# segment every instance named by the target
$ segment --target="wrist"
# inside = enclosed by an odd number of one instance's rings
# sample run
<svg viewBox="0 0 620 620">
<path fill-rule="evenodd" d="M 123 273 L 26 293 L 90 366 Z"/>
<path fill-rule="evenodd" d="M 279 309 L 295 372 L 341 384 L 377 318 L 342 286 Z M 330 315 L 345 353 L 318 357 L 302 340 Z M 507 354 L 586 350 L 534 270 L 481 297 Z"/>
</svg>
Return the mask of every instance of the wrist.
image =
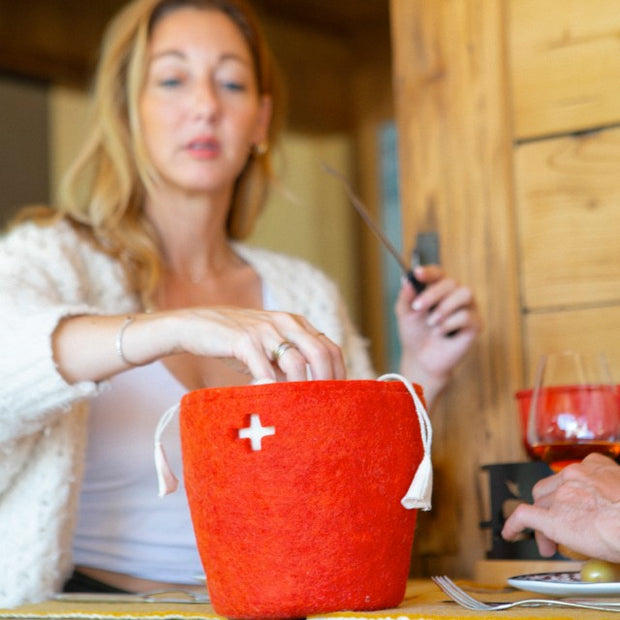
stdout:
<svg viewBox="0 0 620 620">
<path fill-rule="evenodd" d="M 404 356 L 401 362 L 401 374 L 407 377 L 413 382 L 422 386 L 427 405 L 430 408 L 449 382 L 451 377 L 451 373 L 433 373 L 421 366 L 417 360 L 409 360 Z"/>
<path fill-rule="evenodd" d="M 132 314 L 124 316 L 116 333 L 115 346 L 117 355 L 128 368 L 142 366 L 176 352 L 170 334 L 174 334 L 175 330 L 171 314 L 167 312 L 160 313 L 144 313 Z"/>
<path fill-rule="evenodd" d="M 126 330 L 135 322 L 136 318 L 134 315 L 127 315 L 121 324 L 116 334 L 115 343 L 115 347 L 117 355 L 126 366 L 133 367 L 144 365 L 144 362 L 135 362 L 127 358 L 125 354 L 123 342 Z"/>
</svg>

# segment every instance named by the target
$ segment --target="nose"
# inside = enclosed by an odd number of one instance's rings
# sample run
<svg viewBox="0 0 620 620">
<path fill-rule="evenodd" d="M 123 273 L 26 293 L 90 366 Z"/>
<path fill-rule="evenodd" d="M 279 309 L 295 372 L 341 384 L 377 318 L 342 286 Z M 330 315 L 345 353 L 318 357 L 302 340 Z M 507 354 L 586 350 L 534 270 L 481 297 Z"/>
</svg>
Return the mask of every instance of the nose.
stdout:
<svg viewBox="0 0 620 620">
<path fill-rule="evenodd" d="M 220 106 L 216 88 L 210 80 L 204 80 L 196 83 L 194 95 L 194 113 L 197 118 L 208 120 L 214 120 L 218 116 Z"/>
</svg>

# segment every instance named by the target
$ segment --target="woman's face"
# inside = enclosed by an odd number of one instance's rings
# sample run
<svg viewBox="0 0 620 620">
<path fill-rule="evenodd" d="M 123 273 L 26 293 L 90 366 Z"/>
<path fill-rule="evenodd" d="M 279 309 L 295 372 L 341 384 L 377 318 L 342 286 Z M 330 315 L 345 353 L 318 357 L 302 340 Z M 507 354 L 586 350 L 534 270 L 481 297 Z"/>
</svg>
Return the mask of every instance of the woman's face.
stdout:
<svg viewBox="0 0 620 620">
<path fill-rule="evenodd" d="M 165 184 L 189 194 L 202 193 L 213 194 L 229 191 L 244 166 L 252 146 L 266 138 L 271 109 L 270 98 L 259 95 L 250 50 L 234 22 L 220 11 L 191 8 L 183 8 L 166 15 L 154 27 L 147 52 L 147 74 L 139 105 L 141 128 L 149 157 Z"/>
</svg>

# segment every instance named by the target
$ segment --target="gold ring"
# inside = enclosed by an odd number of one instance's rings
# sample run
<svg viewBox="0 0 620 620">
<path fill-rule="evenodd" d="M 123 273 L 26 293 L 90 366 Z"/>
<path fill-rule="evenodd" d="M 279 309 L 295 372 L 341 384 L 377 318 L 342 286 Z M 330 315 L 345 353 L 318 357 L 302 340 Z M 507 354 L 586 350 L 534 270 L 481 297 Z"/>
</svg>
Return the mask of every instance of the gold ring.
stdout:
<svg viewBox="0 0 620 620">
<path fill-rule="evenodd" d="M 278 346 L 274 351 L 273 349 L 272 356 L 273 360 L 277 363 L 284 353 L 289 349 L 294 347 L 294 344 L 289 341 L 283 340 Z"/>
<path fill-rule="evenodd" d="M 317 338 L 324 336 L 325 336 L 327 335 L 323 332 L 320 332 L 315 335 L 316 339 Z"/>
</svg>

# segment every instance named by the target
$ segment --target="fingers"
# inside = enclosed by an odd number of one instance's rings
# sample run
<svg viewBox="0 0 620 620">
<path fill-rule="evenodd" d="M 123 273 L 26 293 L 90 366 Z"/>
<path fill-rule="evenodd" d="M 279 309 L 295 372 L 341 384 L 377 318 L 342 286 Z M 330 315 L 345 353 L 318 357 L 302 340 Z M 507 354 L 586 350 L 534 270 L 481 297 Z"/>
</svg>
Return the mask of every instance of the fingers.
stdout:
<svg viewBox="0 0 620 620">
<path fill-rule="evenodd" d="M 535 534 L 535 538 L 540 555 L 544 557 L 550 557 L 554 555 L 557 550 L 557 546 L 556 542 L 546 536 L 540 531 L 536 529 Z"/>
<path fill-rule="evenodd" d="M 278 317 L 281 327 L 283 339 L 274 350 L 272 361 L 282 372 L 288 380 L 304 380 L 310 378 L 319 380 L 342 379 L 346 378 L 345 365 L 341 350 L 336 344 L 323 333 L 318 331 L 307 321 L 303 317 L 287 315 Z M 288 344 L 282 347 L 283 342 Z"/>
<path fill-rule="evenodd" d="M 561 473 L 563 473 L 566 479 L 574 479 L 579 480 L 586 479 L 592 476 L 597 476 L 610 466 L 614 471 L 617 466 L 616 462 L 610 457 L 597 453 L 591 453 L 584 458 L 581 462 L 572 464 L 564 468 Z"/>
<path fill-rule="evenodd" d="M 587 482 L 601 466 L 605 466 L 609 464 L 615 467 L 615 463 L 609 458 L 599 454 L 593 453 L 585 458 L 582 462 L 570 464 L 557 473 L 544 478 L 537 482 L 532 489 L 533 498 L 537 504 L 545 504 L 548 497 L 557 491 L 560 486 L 568 484 L 572 484 L 584 481 Z"/>
<path fill-rule="evenodd" d="M 505 522 L 501 533 L 503 538 L 510 541 L 517 539 L 523 530 L 531 527 L 531 514 L 535 509 L 532 505 L 524 504 L 520 504 L 511 514 Z"/>
<path fill-rule="evenodd" d="M 446 323 L 450 321 L 452 329 L 476 324 L 478 320 L 472 291 L 468 287 L 462 286 L 450 278 L 445 278 L 429 289 L 426 298 L 420 301 L 422 309 L 429 308 L 427 320 L 428 325 L 434 327 L 446 327 Z"/>
<path fill-rule="evenodd" d="M 306 359 L 300 351 L 289 341 L 284 340 L 281 342 L 290 344 L 280 355 L 276 355 L 279 349 L 281 351 L 282 343 L 274 352 L 275 356 L 272 363 L 277 373 L 279 378 L 283 378 L 289 381 L 303 381 L 308 379 L 308 375 Z"/>
<path fill-rule="evenodd" d="M 595 557 L 607 558 L 610 538 L 617 541 L 617 513 L 609 510 L 609 506 L 617 506 L 620 496 L 615 494 L 613 480 L 604 478 L 607 467 L 618 476 L 616 480 L 620 483 L 619 469 L 613 460 L 599 455 L 591 455 L 581 462 L 566 467 L 556 474 L 544 478 L 535 485 L 532 492 L 534 505 L 520 504 L 505 522 L 501 535 L 507 540 L 516 540 L 524 529 L 534 529 L 539 552 L 546 557 L 553 555 L 557 549 L 557 545 L 564 545 L 573 551 Z M 607 514 L 611 520 L 605 521 Z"/>
<path fill-rule="evenodd" d="M 517 507 L 506 521 L 502 530 L 502 537 L 509 541 L 518 539 L 523 530 L 528 529 L 534 529 L 536 541 L 540 554 L 544 557 L 549 557 L 555 554 L 556 550 L 556 543 L 543 533 L 547 529 L 549 517 L 547 511 L 536 506 L 526 504 L 522 504 Z"/>
<path fill-rule="evenodd" d="M 415 290 L 411 282 L 407 278 L 403 277 L 400 291 L 396 301 L 396 312 L 403 314 L 412 310 L 412 305 L 414 310 L 422 310 L 430 308 L 433 304 L 428 301 L 433 297 L 428 295 L 428 287 L 435 282 L 441 280 L 444 276 L 443 269 L 436 265 L 428 265 L 430 266 L 418 267 L 415 270 L 415 275 L 418 280 L 423 283 L 426 287 L 421 293 L 416 294 Z"/>
<path fill-rule="evenodd" d="M 438 266 L 432 265 L 416 268 L 416 276 L 428 286 L 423 291 L 416 295 L 410 283 L 405 279 L 396 302 L 396 314 L 402 316 L 413 311 L 424 317 L 427 326 L 433 329 L 436 335 L 452 334 L 466 329 L 472 337 L 481 330 L 482 324 L 473 293 L 471 289 L 446 276 L 443 270 Z"/>
<path fill-rule="evenodd" d="M 563 472 L 559 472 L 559 473 L 548 476 L 538 481 L 532 489 L 532 497 L 536 503 L 544 502 L 546 497 L 554 493 L 563 481 Z"/>
<path fill-rule="evenodd" d="M 276 331 L 272 336 L 271 341 L 277 343 L 273 345 L 273 350 L 270 352 L 262 345 L 262 339 L 257 337 L 253 334 L 247 333 L 240 340 L 232 349 L 230 357 L 239 360 L 247 369 L 254 379 L 263 380 L 263 379 L 276 380 L 279 378 L 277 372 L 277 365 L 273 363 L 273 356 L 278 347 L 285 339 L 279 337 Z M 284 356 L 285 351 L 281 348 L 280 353 L 280 359 Z"/>
<path fill-rule="evenodd" d="M 346 379 L 345 365 L 340 347 L 301 316 L 290 313 L 247 309 L 232 307 L 195 307 L 161 314 L 165 317 L 172 317 L 169 327 L 173 342 L 166 346 L 167 354 L 187 352 L 199 356 L 221 358 L 234 368 L 240 364 L 244 372 L 248 372 L 256 379 L 300 381 L 310 379 Z"/>
<path fill-rule="evenodd" d="M 284 340 L 278 346 L 272 353 L 273 360 L 278 363 L 281 356 L 290 348 L 295 347 L 290 341 Z"/>
<path fill-rule="evenodd" d="M 611 457 L 598 453 L 591 453 L 585 457 L 581 463 L 583 466 L 604 467 L 611 467 L 616 470 L 616 462 Z"/>
</svg>

